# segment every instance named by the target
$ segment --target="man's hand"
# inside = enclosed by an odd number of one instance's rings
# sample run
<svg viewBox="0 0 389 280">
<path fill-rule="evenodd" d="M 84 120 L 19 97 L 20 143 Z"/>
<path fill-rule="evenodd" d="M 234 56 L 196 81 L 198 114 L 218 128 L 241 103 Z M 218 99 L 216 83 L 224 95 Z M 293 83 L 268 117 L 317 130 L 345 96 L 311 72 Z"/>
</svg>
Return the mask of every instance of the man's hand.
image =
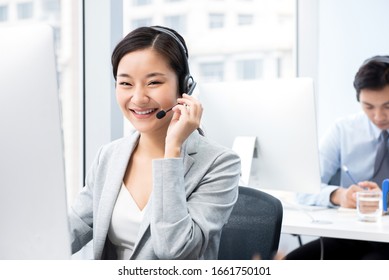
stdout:
<svg viewBox="0 0 389 280">
<path fill-rule="evenodd" d="M 374 182 L 368 181 L 362 181 L 364 182 L 359 182 L 358 185 L 353 184 L 348 188 L 344 188 L 340 187 L 333 192 L 332 193 L 330 197 L 331 202 L 336 205 L 338 205 L 345 208 L 356 208 L 356 193 L 362 191 L 366 191 L 366 189 L 369 191 L 380 191 L 380 189 L 378 185 Z"/>
</svg>

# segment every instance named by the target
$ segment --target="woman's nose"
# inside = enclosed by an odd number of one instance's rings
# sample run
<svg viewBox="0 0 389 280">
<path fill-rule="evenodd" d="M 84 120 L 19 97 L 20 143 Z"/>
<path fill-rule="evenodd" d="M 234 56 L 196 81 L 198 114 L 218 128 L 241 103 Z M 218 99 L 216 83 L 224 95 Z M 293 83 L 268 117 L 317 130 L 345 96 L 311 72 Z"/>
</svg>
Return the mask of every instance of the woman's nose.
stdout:
<svg viewBox="0 0 389 280">
<path fill-rule="evenodd" d="M 136 87 L 133 92 L 132 101 L 134 103 L 140 105 L 138 104 L 143 104 L 148 103 L 149 99 L 147 92 L 144 88 L 140 87 Z"/>
</svg>

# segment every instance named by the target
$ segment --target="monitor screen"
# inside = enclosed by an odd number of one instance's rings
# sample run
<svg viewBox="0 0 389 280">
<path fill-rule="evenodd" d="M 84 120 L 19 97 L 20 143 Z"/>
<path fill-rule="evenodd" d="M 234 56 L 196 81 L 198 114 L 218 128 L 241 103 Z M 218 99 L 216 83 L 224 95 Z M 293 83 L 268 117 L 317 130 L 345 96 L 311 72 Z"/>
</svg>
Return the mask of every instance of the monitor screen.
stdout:
<svg viewBox="0 0 389 280">
<path fill-rule="evenodd" d="M 1 130 L 0 147 L 0 216 L 1 231 L 0 246 L 0 259 L 70 259 L 70 236 L 67 218 L 67 208 L 65 182 L 62 128 L 58 90 L 53 35 L 53 29 L 46 25 L 38 25 L 30 24 L 4 27 L 0 27 L 0 126 Z"/>
<path fill-rule="evenodd" d="M 312 78 L 296 78 L 256 81 L 247 81 L 199 84 L 199 92 L 198 99 L 202 102 L 204 110 L 202 121 L 202 127 L 207 137 L 238 152 L 242 159 L 241 184 L 258 188 L 288 191 L 292 192 L 315 193 L 320 190 L 320 174 L 314 88 Z"/>
</svg>

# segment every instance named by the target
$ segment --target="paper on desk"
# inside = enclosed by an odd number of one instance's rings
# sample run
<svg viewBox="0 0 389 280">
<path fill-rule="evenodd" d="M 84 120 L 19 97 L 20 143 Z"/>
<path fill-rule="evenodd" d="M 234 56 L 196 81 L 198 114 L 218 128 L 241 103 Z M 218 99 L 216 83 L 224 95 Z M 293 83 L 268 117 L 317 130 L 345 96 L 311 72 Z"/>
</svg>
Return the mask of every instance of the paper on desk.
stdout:
<svg viewBox="0 0 389 280">
<path fill-rule="evenodd" d="M 281 201 L 284 207 L 284 208 L 289 209 L 293 209 L 307 211 L 315 211 L 324 210 L 328 209 L 328 207 L 322 206 L 306 205 L 300 204 L 296 202 L 295 203 L 291 202 L 290 202 Z"/>
<path fill-rule="evenodd" d="M 340 212 L 350 212 L 352 213 L 357 211 L 355 210 L 357 209 L 353 208 L 339 207 L 338 210 Z"/>
</svg>

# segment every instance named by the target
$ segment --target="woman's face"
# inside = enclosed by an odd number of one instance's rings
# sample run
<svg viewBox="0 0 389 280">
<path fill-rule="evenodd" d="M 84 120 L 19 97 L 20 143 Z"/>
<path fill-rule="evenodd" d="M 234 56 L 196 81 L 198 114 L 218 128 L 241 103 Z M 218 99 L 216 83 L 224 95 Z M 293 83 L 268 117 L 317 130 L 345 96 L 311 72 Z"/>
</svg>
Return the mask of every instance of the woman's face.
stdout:
<svg viewBox="0 0 389 280">
<path fill-rule="evenodd" d="M 176 73 L 170 67 L 167 60 L 151 48 L 149 48 L 128 53 L 120 60 L 117 71 L 116 94 L 117 101 L 124 115 L 140 133 L 147 133 L 161 131 L 166 132 L 168 126 L 172 117 L 172 111 L 168 112 L 164 118 L 160 119 L 156 119 L 156 114 L 161 110 L 166 110 L 174 106 L 178 97 L 178 81 Z"/>
</svg>

